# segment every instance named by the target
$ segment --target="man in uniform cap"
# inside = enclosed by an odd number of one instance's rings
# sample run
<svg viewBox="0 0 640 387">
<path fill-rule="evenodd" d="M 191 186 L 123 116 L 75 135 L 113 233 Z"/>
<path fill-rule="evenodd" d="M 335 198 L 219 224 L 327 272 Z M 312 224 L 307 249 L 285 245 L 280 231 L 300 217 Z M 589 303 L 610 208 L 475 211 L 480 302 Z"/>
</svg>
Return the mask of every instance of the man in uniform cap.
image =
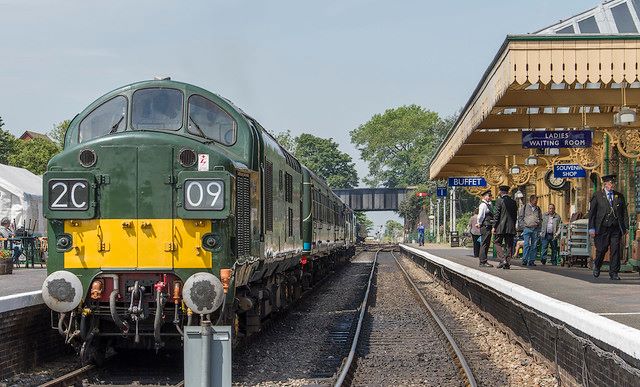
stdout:
<svg viewBox="0 0 640 387">
<path fill-rule="evenodd" d="M 482 200 L 479 207 L 478 218 L 476 226 L 480 228 L 481 232 L 481 244 L 479 256 L 479 267 L 494 267 L 487 262 L 487 257 L 492 235 L 493 219 L 493 214 L 491 208 L 491 189 L 488 189 L 482 193 Z"/>
<path fill-rule="evenodd" d="M 590 201 L 589 216 L 589 233 L 594 239 L 596 250 L 596 257 L 594 262 L 593 273 L 594 277 L 599 277 L 601 267 L 606 253 L 610 246 L 609 275 L 612 280 L 621 280 L 618 274 L 620 267 L 620 244 L 621 238 L 627 233 L 628 217 L 626 203 L 624 197 L 621 193 L 614 190 L 616 175 L 607 175 L 602 177 L 603 189 L 595 192 Z"/>
<path fill-rule="evenodd" d="M 509 260 L 512 255 L 512 250 L 514 242 L 514 238 L 516 233 L 517 203 L 508 194 L 511 187 L 503 185 L 499 187 L 499 197 L 496 199 L 493 225 L 494 242 L 500 263 L 497 268 L 509 269 L 510 265 Z"/>
</svg>

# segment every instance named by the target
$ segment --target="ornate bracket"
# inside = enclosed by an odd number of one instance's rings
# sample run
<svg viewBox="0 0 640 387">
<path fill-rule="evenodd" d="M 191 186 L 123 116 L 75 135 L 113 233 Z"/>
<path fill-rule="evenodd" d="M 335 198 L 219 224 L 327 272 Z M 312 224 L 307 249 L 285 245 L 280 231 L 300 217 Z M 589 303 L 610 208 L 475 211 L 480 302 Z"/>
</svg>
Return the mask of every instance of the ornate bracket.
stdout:
<svg viewBox="0 0 640 387">
<path fill-rule="evenodd" d="M 584 169 L 592 171 L 600 167 L 604 160 L 604 146 L 601 144 L 594 144 L 589 148 L 576 148 L 570 149 L 570 155 L 571 159 L 576 160 Z"/>
<path fill-rule="evenodd" d="M 620 154 L 628 158 L 640 158 L 640 131 L 636 128 L 621 128 L 617 129 L 604 130 L 611 139 L 611 145 L 615 144 Z"/>
</svg>

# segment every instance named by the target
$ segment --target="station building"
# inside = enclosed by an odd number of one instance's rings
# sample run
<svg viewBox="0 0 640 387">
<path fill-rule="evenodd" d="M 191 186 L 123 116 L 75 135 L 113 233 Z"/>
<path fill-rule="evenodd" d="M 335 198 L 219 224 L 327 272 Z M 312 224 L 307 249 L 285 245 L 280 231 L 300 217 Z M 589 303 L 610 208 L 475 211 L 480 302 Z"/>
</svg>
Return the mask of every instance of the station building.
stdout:
<svg viewBox="0 0 640 387">
<path fill-rule="evenodd" d="M 623 258 L 628 263 L 627 270 L 640 264 L 640 233 L 637 225 L 640 218 L 640 118 L 637 114 L 640 99 L 640 0 L 613 0 L 531 34 L 507 36 L 464 107 L 457 121 L 430 162 L 430 179 L 467 176 L 483 176 L 495 194 L 499 185 L 508 185 L 526 197 L 535 193 L 539 198 L 538 205 L 545 211 L 549 203 L 553 203 L 566 224 L 587 217 L 589 201 L 594 191 L 601 188 L 601 175 L 618 174 L 616 189 L 624 194 L 627 200 L 630 222 Z M 530 138 L 566 137 L 569 130 L 572 136 L 586 130 L 591 135 L 589 147 L 555 147 L 553 140 L 546 144 L 526 141 Z M 567 178 L 556 177 L 554 167 L 559 170 L 570 171 Z M 470 193 L 478 194 L 486 188 L 466 188 Z M 540 148 L 524 146 L 523 141 L 530 145 L 540 144 Z"/>
</svg>

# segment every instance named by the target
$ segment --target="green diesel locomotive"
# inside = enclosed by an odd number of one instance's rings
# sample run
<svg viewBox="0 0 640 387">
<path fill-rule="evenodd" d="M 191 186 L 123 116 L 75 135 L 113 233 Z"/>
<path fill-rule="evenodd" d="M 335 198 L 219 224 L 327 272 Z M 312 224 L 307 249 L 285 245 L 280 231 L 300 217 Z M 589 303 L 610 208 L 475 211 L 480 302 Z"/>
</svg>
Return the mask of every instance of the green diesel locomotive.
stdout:
<svg viewBox="0 0 640 387">
<path fill-rule="evenodd" d="M 218 325 L 232 325 L 237 336 L 249 335 L 259 330 L 263 321 L 301 296 L 303 290 L 325 275 L 332 266 L 355 254 L 355 218 L 352 210 L 343 204 L 327 185 L 293 157 L 255 120 L 227 100 L 200 87 L 165 79 L 133 83 L 104 94 L 73 119 L 65 136 L 64 151 L 52 159 L 44 176 L 44 212 L 48 222 L 49 250 L 48 275 L 42 287 L 44 301 L 55 313 L 55 325 L 68 342 L 78 348 L 84 361 L 101 361 L 107 346 L 149 348 L 180 347 L 183 326 L 209 320 Z"/>
</svg>

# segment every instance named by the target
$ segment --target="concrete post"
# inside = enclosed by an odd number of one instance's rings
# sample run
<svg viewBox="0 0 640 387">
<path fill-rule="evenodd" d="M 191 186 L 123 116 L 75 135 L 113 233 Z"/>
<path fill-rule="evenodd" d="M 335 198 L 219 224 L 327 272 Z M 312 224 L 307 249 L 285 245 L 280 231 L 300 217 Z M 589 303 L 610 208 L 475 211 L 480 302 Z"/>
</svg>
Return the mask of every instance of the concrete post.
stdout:
<svg viewBox="0 0 640 387">
<path fill-rule="evenodd" d="M 210 368 L 211 360 L 210 361 L 211 353 L 211 339 L 212 334 L 210 321 L 202 321 L 201 326 L 202 343 L 201 348 L 201 356 L 202 360 L 201 369 L 201 387 L 211 387 L 211 366 Z"/>
</svg>

